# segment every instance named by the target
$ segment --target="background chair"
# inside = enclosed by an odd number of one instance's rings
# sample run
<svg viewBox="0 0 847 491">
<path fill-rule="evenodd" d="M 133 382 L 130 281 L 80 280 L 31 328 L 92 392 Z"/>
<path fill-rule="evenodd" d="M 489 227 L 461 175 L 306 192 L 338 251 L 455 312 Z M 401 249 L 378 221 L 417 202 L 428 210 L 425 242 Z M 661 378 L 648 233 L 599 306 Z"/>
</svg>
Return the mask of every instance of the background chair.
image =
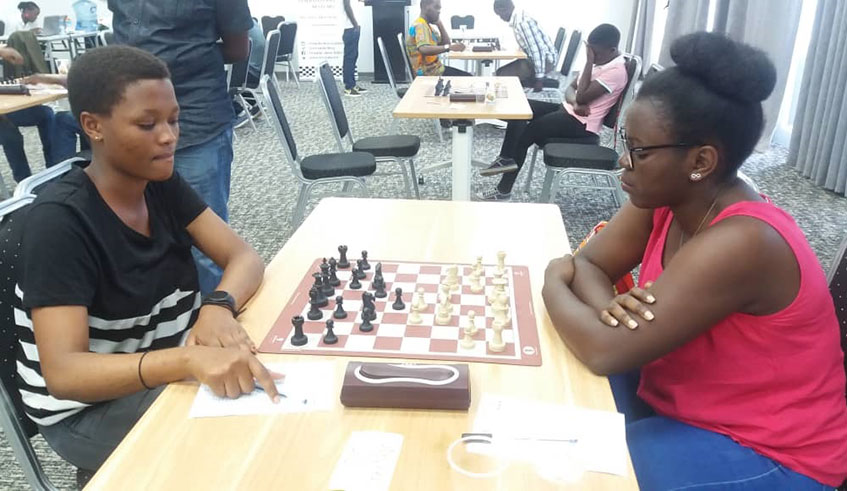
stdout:
<svg viewBox="0 0 847 491">
<path fill-rule="evenodd" d="M 342 195 L 350 194 L 350 185 L 359 186 L 361 196 L 368 197 L 369 191 L 363 177 L 374 174 L 376 167 L 374 155 L 363 152 L 327 153 L 308 156 L 301 160 L 294 138 L 283 109 L 277 86 L 271 82 L 269 75 L 264 75 L 260 83 L 272 124 L 283 147 L 285 156 L 294 175 L 300 183 L 298 196 L 292 217 L 293 223 L 300 223 L 303 218 L 306 204 L 314 186 L 325 184 L 343 183 Z"/>
<path fill-rule="evenodd" d="M 263 32 L 266 38 L 270 31 L 277 29 L 280 23 L 285 22 L 285 16 L 261 16 L 260 22 Z"/>
<path fill-rule="evenodd" d="M 562 87 L 566 88 L 570 81 L 571 69 L 580 47 L 581 35 L 581 31 L 576 30 L 572 32 L 566 49 L 565 50 L 564 42 L 566 35 L 564 28 L 560 28 L 557 34 L 556 40 L 554 44 L 557 51 L 561 56 L 561 65 L 557 65 L 559 68 L 558 75 L 558 79 L 545 79 L 543 88 L 541 94 L 536 94 L 539 99 L 546 100 L 552 102 L 561 102 L 564 98 L 564 91 Z"/>
<path fill-rule="evenodd" d="M 827 274 L 827 279 L 834 304 L 837 318 L 839 323 L 841 344 L 842 350 L 847 354 L 847 236 L 842 241 L 837 251 Z M 847 370 L 847 357 L 845 357 L 845 370 Z M 847 394 L 847 387 L 845 387 L 845 394 Z"/>
<path fill-rule="evenodd" d="M 297 29 L 297 22 L 283 22 L 278 25 L 278 30 L 281 36 L 278 48 L 276 52 L 275 61 L 276 64 L 286 64 L 286 83 L 289 79 L 289 73 L 292 75 L 298 88 L 300 87 L 299 77 L 293 67 L 293 58 Z"/>
<path fill-rule="evenodd" d="M 626 199 L 619 182 L 620 169 L 617 164 L 618 154 L 613 148 L 603 147 L 593 143 L 575 143 L 571 141 L 564 143 L 544 142 L 544 162 L 546 166 L 545 180 L 540 201 L 552 202 L 566 177 L 577 174 L 587 175 L 592 178 L 592 185 L 571 185 L 576 187 L 611 190 L 617 206 L 621 206 Z M 614 130 L 613 147 L 617 142 L 617 135 L 620 120 L 626 108 L 634 96 L 634 81 L 641 72 L 641 59 L 637 56 L 624 54 L 628 79 L 620 98 L 603 120 L 603 125 Z M 595 183 L 598 177 L 606 181 L 606 185 Z M 532 164 L 526 179 L 531 179 Z"/>
<path fill-rule="evenodd" d="M 55 490 L 56 488 L 46 475 L 34 451 L 30 439 L 38 433 L 38 427 L 26 416 L 18 387 L 16 360 L 19 347 L 16 325 L 14 321 L 14 310 L 22 308 L 20 300 L 15 293 L 16 272 L 20 270 L 20 261 L 16 248 L 8 247 L 9 243 L 20 244 L 28 204 L 34 200 L 35 195 L 16 196 L 0 204 L 0 239 L 7 243 L 0 261 L 0 272 L 3 278 L 12 278 L 5 282 L 0 297 L 0 383 L 0 425 L 28 482 L 34 490 Z"/>
<path fill-rule="evenodd" d="M 404 34 L 401 32 L 397 34 L 397 38 L 404 62 L 407 79 L 411 81 L 418 75 L 413 72 L 411 63 L 405 44 Z"/>
<path fill-rule="evenodd" d="M 71 169 L 73 165 L 78 165 L 88 160 L 80 157 L 73 157 L 41 171 L 26 178 L 19 183 L 14 191 L 13 197 L 20 198 L 28 196 L 32 197 L 37 195 L 43 187 L 49 182 L 60 177 Z"/>
<path fill-rule="evenodd" d="M 5 22 L 1 21 L 0 22 L 0 36 L 3 36 L 5 33 Z"/>
<path fill-rule="evenodd" d="M 256 127 L 254 120 L 254 115 L 250 110 L 250 104 L 245 100 L 244 93 L 248 90 L 247 86 L 249 66 L 249 57 L 241 61 L 232 64 L 232 68 L 229 72 L 228 92 L 231 97 L 237 100 L 244 110 L 251 126 L 255 131 Z M 248 52 L 252 51 L 253 42 L 248 38 Z"/>
<path fill-rule="evenodd" d="M 473 15 L 469 15 L 461 16 L 455 15 L 451 17 L 451 29 L 458 30 L 464 28 L 469 30 L 474 28 L 475 23 L 475 19 Z"/>
<path fill-rule="evenodd" d="M 400 168 L 400 172 L 384 173 L 378 175 L 391 175 L 402 174 L 407 197 L 420 199 L 420 196 L 415 168 L 414 158 L 419 151 L 421 142 L 419 137 L 410 135 L 395 135 L 370 137 L 354 140 L 339 91 L 328 62 L 324 62 L 319 66 L 318 81 L 321 91 L 322 98 L 326 106 L 334 130 L 339 152 L 347 151 L 342 140 L 346 137 L 353 152 L 366 152 L 372 154 L 375 158 L 377 163 L 396 163 Z M 410 179 L 412 185 L 410 189 Z"/>
</svg>

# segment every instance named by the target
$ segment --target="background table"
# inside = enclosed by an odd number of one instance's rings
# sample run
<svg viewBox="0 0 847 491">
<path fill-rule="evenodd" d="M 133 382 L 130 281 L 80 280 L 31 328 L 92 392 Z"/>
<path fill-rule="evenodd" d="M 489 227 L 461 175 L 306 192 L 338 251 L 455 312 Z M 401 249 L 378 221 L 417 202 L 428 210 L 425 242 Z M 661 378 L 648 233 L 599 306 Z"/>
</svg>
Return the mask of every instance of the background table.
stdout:
<svg viewBox="0 0 847 491">
<path fill-rule="evenodd" d="M 567 350 L 550 325 L 540 294 L 547 259 L 570 251 L 559 209 L 552 205 L 328 198 L 320 203 L 267 268 L 264 283 L 240 319 L 256 343 L 260 342 L 314 258 L 334 254 L 339 244 L 348 244 L 351 254 L 367 248 L 372 258 L 470 263 L 481 253 L 492 263 L 499 248 L 507 252 L 506 263 L 529 266 L 543 359 L 542 367 L 470 363 L 472 402 L 470 411 L 346 409 L 338 401 L 331 412 L 188 419 L 188 412 L 198 387 L 195 383 L 183 382 L 168 387 L 90 482 L 87 489 L 286 489 L 309 490 L 327 489 L 330 476 L 352 431 L 370 430 L 396 432 L 405 436 L 392 482 L 392 490 L 422 489 L 551 489 L 553 485 L 541 479 L 530 466 L 513 465 L 497 480 L 470 481 L 449 468 L 445 456 L 448 445 L 471 428 L 481 395 L 493 393 L 613 411 L 614 403 L 606 379 L 592 374 Z M 630 465 L 627 477 L 588 473 L 570 489 L 613 490 L 638 489 Z M 259 355 L 264 362 L 327 360 L 334 363 L 336 372 L 335 398 L 340 393 L 342 374 L 349 359 L 339 357 Z M 360 217 L 349 221 L 338 217 Z"/>
<path fill-rule="evenodd" d="M 36 91 L 29 95 L 0 95 L 0 114 L 5 114 L 54 101 L 67 97 L 67 91 L 56 89 L 52 89 L 48 91 Z"/>
<path fill-rule="evenodd" d="M 452 51 L 448 52 L 448 60 L 458 60 L 471 61 L 475 63 L 475 73 L 479 76 L 485 75 L 482 71 L 483 65 L 490 65 L 492 61 L 496 63 L 494 69 L 496 71 L 500 61 L 511 60 L 526 59 L 527 55 L 519 49 L 503 50 L 497 50 L 485 52 L 477 51 L 473 51 L 470 45 L 463 51 Z"/>
<path fill-rule="evenodd" d="M 423 76 L 415 79 L 393 111 L 393 117 L 398 118 L 448 119 L 453 121 L 452 134 L 453 155 L 452 162 L 452 200 L 470 200 L 470 180 L 473 131 L 473 119 L 531 119 L 532 112 L 518 77 L 443 77 L 444 83 L 451 81 L 452 92 L 470 92 L 475 83 L 482 86 L 486 83 L 500 85 L 505 91 L 508 97 L 496 99 L 494 103 L 460 102 L 451 103 L 448 97 L 434 97 L 434 88 L 439 77 Z"/>
</svg>

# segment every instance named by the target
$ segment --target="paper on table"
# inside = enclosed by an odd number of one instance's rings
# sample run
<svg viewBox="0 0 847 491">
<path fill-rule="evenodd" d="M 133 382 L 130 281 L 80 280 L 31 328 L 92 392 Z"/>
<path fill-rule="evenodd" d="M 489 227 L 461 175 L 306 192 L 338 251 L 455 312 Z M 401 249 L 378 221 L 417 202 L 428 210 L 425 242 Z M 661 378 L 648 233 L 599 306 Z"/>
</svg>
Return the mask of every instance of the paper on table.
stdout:
<svg viewBox="0 0 847 491">
<path fill-rule="evenodd" d="M 625 435 L 624 415 L 616 412 L 595 410 L 489 394 L 484 394 L 480 401 L 472 432 L 491 434 L 492 438 L 500 449 L 508 448 L 508 454 L 514 458 L 536 461 L 547 459 L 552 454 L 563 452 L 578 458 L 584 470 L 621 475 L 627 475 L 627 449 Z M 467 450 L 483 453 L 487 451 L 487 444 L 470 444 Z"/>
<path fill-rule="evenodd" d="M 403 438 L 401 434 L 372 431 L 363 431 L 352 433 L 334 470 L 329 485 L 329 490 L 360 491 L 369 491 L 388 490 L 390 485 L 402 445 Z"/>
<path fill-rule="evenodd" d="M 334 364 L 330 362 L 301 362 L 297 363 L 282 363 L 265 365 L 269 370 L 286 375 L 284 380 L 277 383 L 278 391 L 287 397 L 282 397 L 279 403 L 273 403 L 264 391 L 257 389 L 249 394 L 245 394 L 235 399 L 222 398 L 215 395 L 208 386 L 201 384 L 189 413 L 191 418 L 243 415 L 322 411 L 330 410 L 334 402 L 335 378 Z"/>
</svg>

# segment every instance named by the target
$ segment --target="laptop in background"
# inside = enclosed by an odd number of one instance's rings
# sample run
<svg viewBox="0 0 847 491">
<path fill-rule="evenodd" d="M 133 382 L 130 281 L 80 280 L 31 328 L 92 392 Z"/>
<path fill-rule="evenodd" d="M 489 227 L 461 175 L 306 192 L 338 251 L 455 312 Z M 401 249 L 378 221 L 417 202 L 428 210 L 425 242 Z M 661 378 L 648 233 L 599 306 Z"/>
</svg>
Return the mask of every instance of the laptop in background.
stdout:
<svg viewBox="0 0 847 491">
<path fill-rule="evenodd" d="M 64 16 L 45 16 L 43 26 L 40 35 L 43 36 L 52 36 L 62 34 L 61 27 L 64 21 Z"/>
</svg>

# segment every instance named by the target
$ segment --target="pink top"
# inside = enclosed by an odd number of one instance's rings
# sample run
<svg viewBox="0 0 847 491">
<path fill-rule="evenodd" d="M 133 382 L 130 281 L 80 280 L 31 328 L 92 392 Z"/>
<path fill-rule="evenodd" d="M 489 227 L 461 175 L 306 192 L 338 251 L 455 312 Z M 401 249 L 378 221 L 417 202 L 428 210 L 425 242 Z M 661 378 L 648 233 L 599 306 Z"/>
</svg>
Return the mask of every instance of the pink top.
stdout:
<svg viewBox="0 0 847 491">
<path fill-rule="evenodd" d="M 596 81 L 605 87 L 607 92 L 588 104 L 589 110 L 589 116 L 581 116 L 574 113 L 572 105 L 566 102 L 563 104 L 567 112 L 587 126 L 585 130 L 598 134 L 602 131 L 602 122 L 607 113 L 615 104 L 626 86 L 628 78 L 623 55 L 620 55 L 605 65 L 593 65 L 591 80 Z"/>
<path fill-rule="evenodd" d="M 724 209 L 711 223 L 735 216 L 755 217 L 773 227 L 789 245 L 798 261 L 801 275 L 799 293 L 788 307 L 774 314 L 758 316 L 735 312 L 683 346 L 643 367 L 638 395 L 659 413 L 694 426 L 730 436 L 733 440 L 798 472 L 828 485 L 839 486 L 847 476 L 847 403 L 845 397 L 845 375 L 836 314 L 823 271 L 803 234 L 790 215 L 768 202 L 738 202 Z M 667 233 L 674 216 L 668 207 L 654 210 L 653 228 L 643 259 L 639 280 L 640 285 L 659 277 L 663 270 L 662 259 Z"/>
</svg>

